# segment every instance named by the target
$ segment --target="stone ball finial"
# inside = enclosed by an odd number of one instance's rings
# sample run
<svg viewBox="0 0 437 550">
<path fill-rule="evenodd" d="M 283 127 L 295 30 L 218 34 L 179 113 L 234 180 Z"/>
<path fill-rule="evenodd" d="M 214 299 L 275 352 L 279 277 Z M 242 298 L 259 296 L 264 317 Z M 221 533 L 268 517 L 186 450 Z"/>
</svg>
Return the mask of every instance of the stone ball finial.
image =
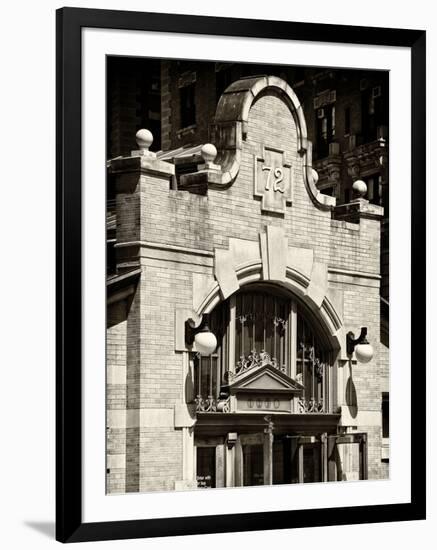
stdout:
<svg viewBox="0 0 437 550">
<path fill-rule="evenodd" d="M 207 143 L 202 146 L 200 153 L 206 164 L 213 163 L 217 155 L 217 150 L 215 146 L 213 144 Z"/>
<path fill-rule="evenodd" d="M 140 129 L 136 134 L 136 141 L 138 146 L 140 150 L 143 150 L 148 151 L 149 147 L 152 145 L 153 141 L 153 136 L 151 132 L 149 130 L 145 129 Z"/>
<path fill-rule="evenodd" d="M 313 179 L 315 185 L 317 185 L 319 178 L 318 172 L 313 168 L 312 167 L 311 171 Z"/>
<path fill-rule="evenodd" d="M 364 196 L 367 192 L 367 187 L 366 183 L 362 180 L 357 180 L 353 183 L 352 187 L 353 191 L 360 197 L 364 197 Z"/>
</svg>

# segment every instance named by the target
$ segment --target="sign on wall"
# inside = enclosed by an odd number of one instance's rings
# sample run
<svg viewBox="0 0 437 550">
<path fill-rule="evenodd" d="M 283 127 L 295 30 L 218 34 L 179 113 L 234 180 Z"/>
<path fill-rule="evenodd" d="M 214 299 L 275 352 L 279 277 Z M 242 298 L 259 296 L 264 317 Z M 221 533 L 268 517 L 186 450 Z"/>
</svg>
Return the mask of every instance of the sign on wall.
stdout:
<svg viewBox="0 0 437 550">
<path fill-rule="evenodd" d="M 264 146 L 262 156 L 254 156 L 254 196 L 261 198 L 261 210 L 264 211 L 284 214 L 286 205 L 292 205 L 293 179 L 291 162 L 284 151 Z"/>
</svg>

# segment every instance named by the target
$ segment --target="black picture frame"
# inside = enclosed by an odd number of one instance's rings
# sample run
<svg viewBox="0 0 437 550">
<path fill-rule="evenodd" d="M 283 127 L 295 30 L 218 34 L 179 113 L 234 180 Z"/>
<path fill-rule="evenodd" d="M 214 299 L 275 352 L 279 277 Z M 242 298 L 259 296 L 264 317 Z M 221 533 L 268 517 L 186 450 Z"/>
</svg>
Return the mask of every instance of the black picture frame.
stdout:
<svg viewBox="0 0 437 550">
<path fill-rule="evenodd" d="M 57 38 L 57 316 L 56 447 L 56 539 L 62 542 L 70 542 L 197 534 L 270 529 L 400 521 L 426 519 L 426 459 L 425 455 L 426 409 L 424 386 L 425 372 L 425 247 L 425 70 L 426 31 L 399 29 L 241 19 L 72 8 L 61 8 L 56 13 Z M 84 27 L 279 39 L 402 47 L 411 49 L 412 164 L 411 175 L 412 189 L 411 310 L 412 320 L 411 339 L 421 344 L 414 346 L 414 362 L 415 376 L 411 376 L 411 499 L 409 503 L 322 509 L 235 514 L 91 523 L 82 523 L 81 364 L 82 342 L 82 273 L 81 106 L 81 74 L 82 60 L 81 31 Z"/>
</svg>

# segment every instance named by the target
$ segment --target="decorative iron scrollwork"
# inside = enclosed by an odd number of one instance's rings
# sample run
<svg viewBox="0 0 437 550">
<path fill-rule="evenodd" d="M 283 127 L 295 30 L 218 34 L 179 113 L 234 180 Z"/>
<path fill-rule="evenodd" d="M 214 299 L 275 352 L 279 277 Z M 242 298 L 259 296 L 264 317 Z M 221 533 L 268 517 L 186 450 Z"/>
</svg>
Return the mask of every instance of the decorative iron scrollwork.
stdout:
<svg viewBox="0 0 437 550">
<path fill-rule="evenodd" d="M 211 396 L 204 398 L 198 394 L 195 399 L 196 408 L 196 412 L 217 412 L 230 413 L 230 397 L 216 399 Z"/>
<path fill-rule="evenodd" d="M 218 400 L 217 405 L 217 412 L 228 413 L 230 412 L 230 397 L 226 397 L 228 398 L 223 398 Z"/>
<path fill-rule="evenodd" d="M 315 374 L 319 382 L 323 379 L 324 374 L 324 370 L 327 365 L 318 358 L 315 354 L 315 350 L 314 346 L 306 345 L 301 341 L 300 346 L 302 350 L 303 354 L 308 353 L 307 359 L 314 363 Z"/>
<path fill-rule="evenodd" d="M 212 397 L 213 396 L 209 396 L 206 398 L 201 397 L 203 396 L 197 395 L 195 399 L 196 407 L 196 412 L 216 412 L 217 410 L 217 400 Z"/>
<path fill-rule="evenodd" d="M 266 352 L 263 349 L 259 354 L 256 350 L 252 350 L 248 356 L 241 356 L 239 361 L 237 362 L 235 370 L 235 375 L 237 376 L 253 368 L 268 365 L 270 365 L 284 373 L 286 372 L 286 365 L 279 365 L 277 359 L 273 357 L 273 358 Z"/>
<path fill-rule="evenodd" d="M 301 396 L 298 400 L 298 413 L 324 413 L 324 402 L 322 397 L 318 400 L 311 398 L 312 399 L 307 399 Z"/>
<path fill-rule="evenodd" d="M 253 312 L 249 313 L 244 313 L 235 318 L 243 325 L 247 323 L 253 323 L 258 320 L 271 321 L 275 327 L 279 326 L 281 331 L 284 331 L 286 328 L 288 323 L 286 319 L 281 319 L 283 318 L 273 315 L 269 315 L 263 312 Z"/>
<path fill-rule="evenodd" d="M 236 376 L 237 375 L 233 372 L 229 370 L 226 370 L 224 374 L 224 379 L 228 384 L 233 382 Z"/>
<path fill-rule="evenodd" d="M 287 320 L 281 318 L 276 316 L 273 320 L 273 323 L 275 327 L 280 327 L 281 332 L 284 332 L 286 328 L 287 324 Z"/>
</svg>

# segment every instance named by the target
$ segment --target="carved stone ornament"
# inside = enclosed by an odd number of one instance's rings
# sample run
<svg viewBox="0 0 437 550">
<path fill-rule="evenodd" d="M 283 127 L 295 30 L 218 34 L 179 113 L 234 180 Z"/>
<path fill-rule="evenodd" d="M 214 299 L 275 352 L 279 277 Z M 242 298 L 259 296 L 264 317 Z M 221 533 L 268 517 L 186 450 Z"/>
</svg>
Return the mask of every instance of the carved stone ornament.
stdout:
<svg viewBox="0 0 437 550">
<path fill-rule="evenodd" d="M 285 152 L 264 146 L 262 156 L 254 156 L 254 196 L 261 199 L 261 211 L 284 214 L 286 204 L 291 205 L 293 196 L 293 174 L 291 162 L 289 161 Z"/>
</svg>

